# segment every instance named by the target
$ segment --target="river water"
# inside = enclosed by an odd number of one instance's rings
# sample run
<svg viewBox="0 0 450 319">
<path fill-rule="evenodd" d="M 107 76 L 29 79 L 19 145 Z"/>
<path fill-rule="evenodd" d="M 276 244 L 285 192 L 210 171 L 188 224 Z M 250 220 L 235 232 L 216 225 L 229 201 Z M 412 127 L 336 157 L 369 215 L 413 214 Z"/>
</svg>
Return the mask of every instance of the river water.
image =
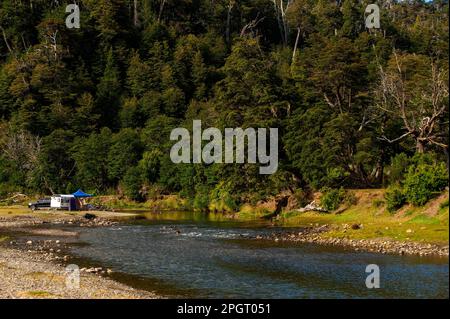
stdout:
<svg viewBox="0 0 450 319">
<path fill-rule="evenodd" d="M 73 247 L 71 252 L 80 258 L 92 260 L 112 269 L 116 277 L 140 288 L 148 289 L 169 297 L 192 298 L 449 298 L 449 269 L 448 258 L 438 258 L 386 255 L 350 251 L 346 249 L 309 244 L 279 243 L 271 241 L 253 240 L 245 238 L 279 230 L 263 223 L 258 225 L 223 220 L 216 215 L 185 213 L 172 214 L 146 214 L 148 220 L 107 228 L 83 229 L 79 238 L 84 244 Z M 380 267 L 380 289 L 370 289 L 366 287 L 366 267 L 371 263 Z"/>
</svg>

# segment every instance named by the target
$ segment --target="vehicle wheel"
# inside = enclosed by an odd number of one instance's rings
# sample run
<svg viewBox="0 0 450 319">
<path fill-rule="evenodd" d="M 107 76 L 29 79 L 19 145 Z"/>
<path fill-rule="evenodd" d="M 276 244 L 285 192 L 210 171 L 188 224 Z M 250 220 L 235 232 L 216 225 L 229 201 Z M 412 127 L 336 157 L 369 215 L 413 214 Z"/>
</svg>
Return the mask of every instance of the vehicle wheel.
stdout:
<svg viewBox="0 0 450 319">
<path fill-rule="evenodd" d="M 33 205 L 30 207 L 32 211 L 35 211 L 36 209 L 35 205 Z"/>
</svg>

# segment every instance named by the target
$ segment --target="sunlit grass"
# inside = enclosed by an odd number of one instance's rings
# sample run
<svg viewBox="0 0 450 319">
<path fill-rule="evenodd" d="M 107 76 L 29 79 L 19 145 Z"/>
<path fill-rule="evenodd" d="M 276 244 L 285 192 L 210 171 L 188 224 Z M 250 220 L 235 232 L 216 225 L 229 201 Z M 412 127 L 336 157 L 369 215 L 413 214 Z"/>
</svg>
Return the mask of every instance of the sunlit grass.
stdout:
<svg viewBox="0 0 450 319">
<path fill-rule="evenodd" d="M 0 216 L 12 216 L 25 215 L 30 213 L 31 211 L 30 209 L 24 206 L 14 205 L 16 206 L 0 206 Z"/>
<path fill-rule="evenodd" d="M 51 298 L 56 296 L 51 293 L 46 291 L 34 290 L 32 291 L 26 291 L 19 293 L 19 296 L 27 298 Z"/>
<path fill-rule="evenodd" d="M 341 214 L 310 212 L 305 213 L 293 212 L 283 213 L 278 221 L 280 225 L 292 227 L 296 227 L 328 224 L 332 226 L 332 230 L 323 235 L 326 237 L 331 237 L 357 239 L 370 239 L 379 238 L 392 239 L 402 241 L 410 241 L 445 244 L 449 242 L 449 210 L 448 205 L 431 202 L 423 207 L 407 207 L 395 214 L 388 213 L 383 205 L 380 205 L 380 199 L 375 199 L 367 198 L 363 190 L 360 194 L 359 203 L 347 208 Z M 349 227 L 345 229 L 344 224 L 350 226 L 353 224 L 363 225 L 361 229 L 354 230 Z M 374 200 L 377 201 L 376 205 L 372 204 Z"/>
<path fill-rule="evenodd" d="M 8 240 L 9 237 L 7 236 L 0 236 L 0 244 L 5 241 Z"/>
<path fill-rule="evenodd" d="M 254 207 L 250 205 L 243 205 L 237 215 L 239 219 L 243 220 L 247 220 L 260 219 L 269 214 L 271 213 L 268 210 L 264 208 Z"/>
</svg>

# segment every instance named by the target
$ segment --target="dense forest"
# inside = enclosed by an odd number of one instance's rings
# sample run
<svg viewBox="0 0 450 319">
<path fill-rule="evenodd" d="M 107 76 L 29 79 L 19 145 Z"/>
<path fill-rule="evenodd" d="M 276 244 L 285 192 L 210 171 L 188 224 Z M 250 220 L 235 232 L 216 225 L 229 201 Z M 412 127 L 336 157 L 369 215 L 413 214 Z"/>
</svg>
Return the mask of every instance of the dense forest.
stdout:
<svg viewBox="0 0 450 319">
<path fill-rule="evenodd" d="M 448 1 L 411 1 L 380 0 L 381 26 L 378 30 L 365 27 L 366 6 L 373 1 L 343 0 L 47 0 L 0 0 L 0 196 L 16 191 L 44 194 L 72 192 L 79 188 L 98 194 L 122 194 L 140 201 L 164 194 L 179 194 L 201 208 L 218 199 L 232 209 L 245 202 L 254 202 L 287 190 L 300 193 L 311 190 L 347 188 L 374 188 L 398 185 L 413 187 L 418 180 L 428 178 L 426 188 L 443 189 L 448 167 L 448 62 L 449 56 Z M 191 128 L 195 119 L 202 120 L 204 127 L 279 128 L 279 168 L 274 175 L 260 175 L 256 164 L 173 164 L 169 156 L 171 146 L 170 131 L 177 127 Z M 66 28 L 66 5 L 76 2 L 80 8 L 81 26 L 73 29 Z"/>
</svg>

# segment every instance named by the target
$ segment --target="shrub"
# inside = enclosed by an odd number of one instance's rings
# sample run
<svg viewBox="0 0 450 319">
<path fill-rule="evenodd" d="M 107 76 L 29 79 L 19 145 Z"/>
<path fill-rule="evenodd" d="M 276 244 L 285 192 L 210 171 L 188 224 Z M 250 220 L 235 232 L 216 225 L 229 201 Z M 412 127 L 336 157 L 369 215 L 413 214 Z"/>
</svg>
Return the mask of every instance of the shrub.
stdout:
<svg viewBox="0 0 450 319">
<path fill-rule="evenodd" d="M 9 195 L 15 192 L 20 190 L 19 187 L 14 186 L 6 183 L 0 183 L 0 199 L 8 197 Z"/>
<path fill-rule="evenodd" d="M 302 189 L 296 189 L 293 195 L 299 207 L 303 207 L 307 205 L 309 202 L 309 194 Z"/>
<path fill-rule="evenodd" d="M 327 169 L 326 181 L 326 185 L 328 185 L 332 187 L 341 184 L 348 178 L 350 174 L 342 168 L 340 167 L 337 167 L 333 168 Z"/>
<path fill-rule="evenodd" d="M 344 203 L 348 205 L 349 206 L 356 205 L 358 203 L 358 199 L 353 191 L 346 191 L 343 199 Z"/>
<path fill-rule="evenodd" d="M 424 164 L 433 165 L 437 160 L 437 155 L 433 153 L 424 153 L 426 154 L 416 153 L 413 157 L 408 157 L 405 153 L 401 153 L 391 158 L 391 163 L 388 170 L 388 178 L 389 184 L 403 183 L 406 176 L 410 167 L 412 166 L 416 167 Z"/>
<path fill-rule="evenodd" d="M 381 199 L 375 199 L 372 204 L 374 206 L 372 207 L 378 208 L 382 207 L 385 203 L 385 201 Z"/>
<path fill-rule="evenodd" d="M 202 211 L 206 211 L 208 210 L 209 202 L 209 195 L 207 187 L 201 186 L 197 191 L 192 203 L 193 209 Z"/>
<path fill-rule="evenodd" d="M 400 153 L 395 156 L 396 157 L 391 158 L 391 164 L 389 167 L 389 179 L 388 179 L 390 184 L 399 183 L 402 181 L 411 163 L 411 159 L 404 153 Z"/>
<path fill-rule="evenodd" d="M 404 186 L 404 193 L 408 202 L 416 206 L 422 206 L 428 202 L 435 194 L 441 192 L 448 184 L 448 174 L 444 163 L 437 164 L 420 164 L 416 166 L 413 165 L 409 167 L 408 171 L 405 177 Z"/>
<path fill-rule="evenodd" d="M 323 193 L 320 199 L 321 206 L 327 210 L 330 211 L 336 210 L 340 205 L 344 199 L 346 193 L 343 187 L 339 189 L 326 188 L 322 189 L 322 193 Z"/>
<path fill-rule="evenodd" d="M 122 185 L 124 189 L 124 192 L 127 197 L 132 200 L 138 201 L 142 201 L 143 197 L 140 191 L 142 186 L 142 170 L 137 167 L 130 167 L 132 168 L 128 169 L 122 181 Z"/>
<path fill-rule="evenodd" d="M 397 210 L 403 206 L 406 202 L 406 199 L 402 189 L 398 184 L 395 184 L 388 187 L 385 193 L 385 198 L 387 206 L 387 208 L 389 212 L 393 212 Z"/>
<path fill-rule="evenodd" d="M 237 203 L 237 198 L 235 198 L 230 185 L 231 184 L 220 181 L 210 192 L 209 195 L 209 210 L 217 212 L 233 212 L 238 211 L 239 207 Z"/>
</svg>

